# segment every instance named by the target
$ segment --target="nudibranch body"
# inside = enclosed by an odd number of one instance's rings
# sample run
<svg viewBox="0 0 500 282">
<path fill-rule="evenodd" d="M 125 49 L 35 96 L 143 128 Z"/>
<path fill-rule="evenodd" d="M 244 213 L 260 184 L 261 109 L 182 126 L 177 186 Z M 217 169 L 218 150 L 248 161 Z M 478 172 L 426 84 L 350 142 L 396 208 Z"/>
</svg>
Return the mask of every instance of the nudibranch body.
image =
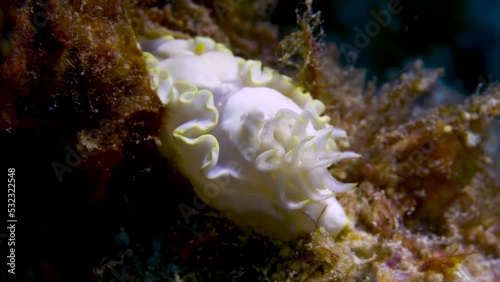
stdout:
<svg viewBox="0 0 500 282">
<path fill-rule="evenodd" d="M 262 68 L 261 62 L 236 57 L 224 46 L 208 38 L 200 37 L 186 40 L 164 37 L 158 39 L 142 41 L 141 46 L 148 61 L 153 89 L 168 110 L 160 131 L 161 153 L 174 159 L 180 171 L 190 180 L 198 195 L 211 206 L 223 212 L 238 224 L 254 227 L 257 232 L 285 239 L 312 231 L 318 226 L 324 226 L 332 236 L 336 236 L 348 223 L 345 212 L 335 197 L 335 193 L 349 190 L 355 184 L 345 184 L 336 180 L 326 168 L 345 158 L 352 158 L 360 156 L 352 152 L 340 152 L 334 139 L 346 137 L 346 132 L 329 124 L 329 117 L 320 115 L 326 106 L 294 85 L 290 79 L 267 67 Z"/>
</svg>

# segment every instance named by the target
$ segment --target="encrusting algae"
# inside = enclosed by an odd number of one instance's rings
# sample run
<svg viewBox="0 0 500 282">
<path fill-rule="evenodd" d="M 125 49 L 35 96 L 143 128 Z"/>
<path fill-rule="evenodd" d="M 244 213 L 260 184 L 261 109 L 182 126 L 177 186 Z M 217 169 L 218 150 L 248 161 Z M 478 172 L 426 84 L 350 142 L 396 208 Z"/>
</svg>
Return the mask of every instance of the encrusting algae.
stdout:
<svg viewBox="0 0 500 282">
<path fill-rule="evenodd" d="M 68 225 L 69 230 L 100 230 L 99 235 L 90 234 L 79 251 L 83 254 L 70 264 L 59 260 L 68 254 L 61 250 L 49 258 L 35 255 L 27 268 L 41 269 L 39 275 L 66 280 L 92 263 L 93 281 L 108 281 L 113 278 L 111 268 L 141 279 L 146 276 L 168 281 L 231 280 L 260 281 L 497 281 L 500 276 L 500 206 L 498 170 L 499 157 L 487 148 L 493 125 L 500 113 L 500 84 L 492 83 L 483 91 L 456 105 L 441 105 L 425 110 L 420 106 L 438 94 L 443 69 L 426 69 L 420 61 L 410 64 L 396 79 L 377 88 L 375 82 L 366 80 L 364 71 L 339 64 L 340 53 L 336 46 L 322 40 L 320 13 L 313 12 L 310 0 L 299 8 L 297 30 L 279 42 L 278 31 L 263 15 L 273 1 L 238 1 L 238 5 L 226 5 L 222 11 L 219 1 L 205 1 L 201 4 L 190 1 L 49 1 L 28 1 L 17 7 L 14 2 L 2 3 L 2 55 L 0 63 L 1 141 L 29 148 L 32 140 L 38 140 L 37 149 L 26 149 L 25 154 L 33 160 L 26 169 L 42 168 L 42 172 L 33 172 L 39 181 L 51 183 L 55 190 L 33 191 L 33 208 L 46 217 L 56 219 L 61 215 L 45 206 L 63 206 L 69 214 L 85 209 L 91 220 L 82 219 Z M 147 64 L 136 38 L 168 35 L 180 39 L 208 37 L 227 46 L 238 57 L 262 61 L 264 65 L 286 74 L 315 99 L 322 101 L 331 125 L 347 131 L 347 138 L 337 141 L 339 150 L 359 153 L 361 158 L 345 160 L 330 168 L 330 174 L 343 183 L 359 183 L 356 188 L 335 195 L 351 222 L 335 239 L 318 223 L 312 232 L 290 241 L 282 241 L 255 233 L 249 228 L 242 229 L 201 202 L 195 202 L 191 185 L 179 172 L 175 162 L 161 157 L 156 146 L 162 115 L 172 119 L 151 87 Z M 31 233 L 58 251 L 56 242 L 66 242 L 66 229 L 48 223 Z M 129 238 L 108 251 L 114 235 L 122 226 Z M 35 12 L 45 12 L 48 20 L 44 26 L 34 26 L 32 19 Z M 80 162 L 67 162 L 69 149 L 79 154 Z M 61 204 L 61 195 L 71 202 L 69 206 Z"/>
</svg>

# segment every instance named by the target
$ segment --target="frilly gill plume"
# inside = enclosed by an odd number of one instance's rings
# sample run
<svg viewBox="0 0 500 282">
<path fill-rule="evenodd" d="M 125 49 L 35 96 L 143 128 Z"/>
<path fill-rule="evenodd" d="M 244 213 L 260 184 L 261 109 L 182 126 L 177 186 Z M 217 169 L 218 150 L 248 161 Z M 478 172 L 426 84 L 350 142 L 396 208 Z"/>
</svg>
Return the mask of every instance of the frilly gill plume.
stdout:
<svg viewBox="0 0 500 282">
<path fill-rule="evenodd" d="M 175 160 L 180 170 L 191 182 L 197 193 L 213 207 L 222 211 L 240 225 L 249 225 L 255 227 L 256 231 L 281 238 L 290 238 L 313 230 L 317 224 L 324 226 L 334 237 L 348 224 L 347 218 L 334 193 L 344 192 L 355 185 L 338 182 L 327 170 L 329 166 L 347 158 L 359 157 L 355 152 L 340 152 L 334 139 L 346 137 L 346 132 L 329 124 L 329 118 L 321 115 L 325 108 L 323 104 L 292 84 L 291 79 L 261 65 L 258 61 L 246 60 L 233 56 L 230 50 L 208 38 L 199 37 L 187 41 L 165 37 L 141 42 L 151 73 L 151 85 L 169 111 L 169 118 L 164 121 L 160 135 L 162 153 L 175 152 Z"/>
</svg>

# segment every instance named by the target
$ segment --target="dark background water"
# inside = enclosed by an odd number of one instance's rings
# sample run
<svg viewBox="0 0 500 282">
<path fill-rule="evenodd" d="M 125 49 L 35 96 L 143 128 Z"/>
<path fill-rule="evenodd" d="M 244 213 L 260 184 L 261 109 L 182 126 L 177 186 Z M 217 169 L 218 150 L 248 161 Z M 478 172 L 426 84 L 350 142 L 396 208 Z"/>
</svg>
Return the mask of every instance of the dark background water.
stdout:
<svg viewBox="0 0 500 282">
<path fill-rule="evenodd" d="M 145 237 L 150 236 L 155 228 L 165 233 L 166 223 L 156 219 L 168 209 L 168 190 L 152 193 L 156 189 L 151 180 L 155 177 L 145 176 L 137 181 L 144 206 L 152 207 L 138 212 L 120 202 L 123 191 L 118 189 L 109 191 L 111 199 L 98 208 L 91 207 L 88 203 L 88 195 L 93 188 L 82 173 L 77 172 L 70 174 L 63 184 L 58 182 L 50 165 L 53 160 L 64 161 L 65 154 L 54 158 L 51 148 L 65 142 L 48 138 L 39 139 L 36 131 L 20 130 L 14 133 L 1 135 L 0 144 L 4 150 L 1 159 L 8 159 L 8 167 L 16 167 L 16 196 L 19 219 L 16 239 L 18 243 L 17 264 L 19 273 L 32 265 L 26 261 L 39 263 L 27 275 L 43 271 L 47 281 L 65 281 L 64 277 L 72 277 L 72 281 L 84 281 L 93 266 L 100 263 L 94 258 L 109 250 L 111 234 L 116 234 L 116 248 L 127 245 L 134 234 L 126 234 L 118 230 L 122 227 L 134 227 Z M 444 81 L 454 88 L 466 94 L 473 93 L 479 83 L 488 83 L 500 78 L 500 1 L 486 0 L 440 0 L 401 1 L 397 7 L 398 13 L 390 13 L 391 17 L 386 26 L 377 21 L 372 14 L 382 14 L 389 11 L 386 0 L 345 0 L 325 1 L 315 0 L 314 9 L 321 11 L 327 40 L 341 45 L 354 47 L 358 58 L 354 60 L 346 54 L 342 58 L 344 63 L 367 69 L 369 77 L 376 76 L 380 82 L 390 78 L 392 70 L 399 71 L 405 63 L 417 58 L 422 58 L 427 67 L 443 67 L 447 70 Z M 297 0 L 281 0 L 271 20 L 281 27 L 284 35 L 295 27 Z M 366 44 L 357 44 L 358 27 L 365 35 L 367 24 L 375 28 L 378 23 L 380 30 L 375 29 Z M 156 259 L 156 250 L 160 248 L 153 240 L 142 240 L 151 250 L 151 258 Z M 6 252 L 7 235 L 4 228 L 0 233 L 1 252 Z M 118 179 L 110 186 L 124 188 L 130 179 Z M 125 165 L 117 170 L 116 174 L 135 176 L 127 171 Z M 0 275 L 0 281 L 9 281 L 3 271 Z M 43 136 L 56 136 L 56 132 L 45 132 Z M 4 151 L 9 151 L 13 158 L 7 158 Z"/>
<path fill-rule="evenodd" d="M 500 78 L 500 0 L 422 0 L 418 1 L 372 0 L 340 0 L 322 1 L 316 0 L 313 4 L 314 10 L 322 12 L 323 26 L 326 33 L 326 39 L 345 47 L 342 53 L 343 63 L 352 63 L 357 67 L 366 68 L 369 77 L 376 76 L 379 82 L 384 81 L 391 77 L 391 73 L 397 72 L 408 62 L 418 58 L 424 61 L 426 67 L 444 67 L 446 71 L 444 80 L 448 85 L 465 94 L 472 94 L 480 83 L 490 83 Z M 284 34 L 292 28 L 295 22 L 295 7 L 300 1 L 281 0 L 278 4 L 277 11 L 272 17 L 272 21 L 283 27 Z M 349 52 L 358 56 L 356 58 L 350 57 Z M 374 15 L 381 15 L 378 21 Z M 393 9 L 389 8 L 392 3 Z"/>
</svg>

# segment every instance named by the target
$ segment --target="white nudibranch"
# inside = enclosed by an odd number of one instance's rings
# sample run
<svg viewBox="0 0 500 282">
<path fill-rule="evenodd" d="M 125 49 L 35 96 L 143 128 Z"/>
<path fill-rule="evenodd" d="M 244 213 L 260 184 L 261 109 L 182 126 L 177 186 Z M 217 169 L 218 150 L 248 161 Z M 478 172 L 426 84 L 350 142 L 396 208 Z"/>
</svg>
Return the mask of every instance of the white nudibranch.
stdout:
<svg viewBox="0 0 500 282">
<path fill-rule="evenodd" d="M 329 117 L 321 115 L 325 108 L 324 104 L 293 84 L 290 78 L 262 65 L 259 61 L 247 60 L 234 56 L 228 48 L 208 38 L 200 37 L 186 40 L 163 37 L 157 39 L 140 41 L 146 58 L 151 76 L 151 86 L 167 109 L 160 132 L 160 150 L 163 155 L 173 158 L 180 171 L 189 179 L 199 197 L 241 226 L 252 226 L 257 232 L 284 239 L 292 238 L 313 230 L 318 226 L 323 226 L 332 236 L 336 236 L 348 223 L 348 219 L 342 207 L 336 199 L 335 194 L 352 188 L 355 184 L 341 183 L 330 174 L 327 168 L 343 159 L 359 157 L 355 152 L 340 152 L 335 140 L 346 137 L 346 132 L 329 124 Z"/>
</svg>

